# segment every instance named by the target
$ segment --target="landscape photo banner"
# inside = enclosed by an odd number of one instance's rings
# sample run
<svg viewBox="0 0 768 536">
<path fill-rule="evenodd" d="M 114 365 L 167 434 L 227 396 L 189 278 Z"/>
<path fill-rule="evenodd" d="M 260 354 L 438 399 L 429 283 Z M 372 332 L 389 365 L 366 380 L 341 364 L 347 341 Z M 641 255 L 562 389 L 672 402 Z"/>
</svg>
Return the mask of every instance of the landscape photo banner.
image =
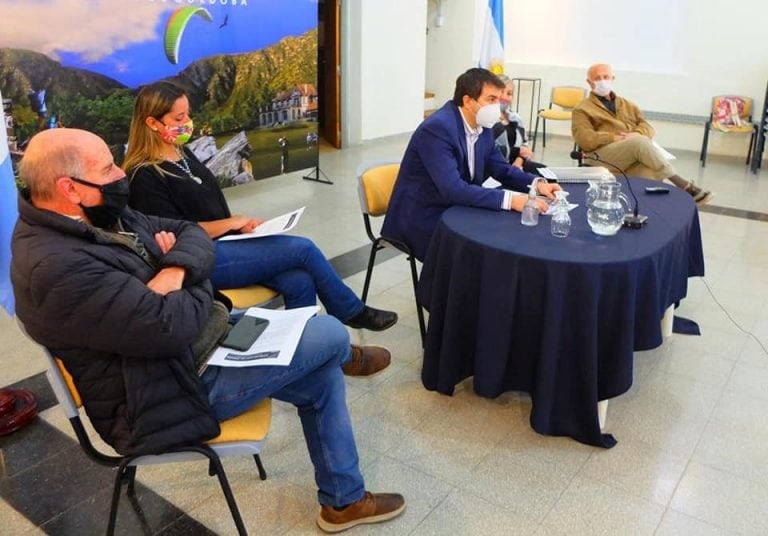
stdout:
<svg viewBox="0 0 768 536">
<path fill-rule="evenodd" d="M 123 157 L 135 94 L 144 85 L 163 80 L 175 82 L 187 91 L 196 130 L 190 146 L 226 187 L 318 165 L 317 128 L 318 103 L 317 84 L 318 0 L 0 0 L 0 89 L 13 117 L 14 135 L 9 140 L 12 155 L 20 156 L 28 139 L 40 129 L 64 127 L 83 128 L 97 133 L 109 144 L 119 164 Z"/>
</svg>

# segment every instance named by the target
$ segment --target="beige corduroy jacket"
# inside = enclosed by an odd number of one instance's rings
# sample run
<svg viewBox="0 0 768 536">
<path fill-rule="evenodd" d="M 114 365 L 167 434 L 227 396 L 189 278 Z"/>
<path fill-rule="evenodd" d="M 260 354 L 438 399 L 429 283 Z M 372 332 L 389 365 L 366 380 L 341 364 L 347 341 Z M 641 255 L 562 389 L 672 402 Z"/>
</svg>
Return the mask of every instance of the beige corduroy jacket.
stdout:
<svg viewBox="0 0 768 536">
<path fill-rule="evenodd" d="M 593 92 L 588 97 L 575 107 L 572 113 L 572 135 L 575 141 L 584 152 L 592 152 L 603 146 L 616 141 L 615 134 L 622 132 L 637 132 L 651 139 L 654 137 L 654 129 L 644 118 L 641 111 L 634 103 L 614 94 L 616 109 L 615 115 L 606 108 Z"/>
</svg>

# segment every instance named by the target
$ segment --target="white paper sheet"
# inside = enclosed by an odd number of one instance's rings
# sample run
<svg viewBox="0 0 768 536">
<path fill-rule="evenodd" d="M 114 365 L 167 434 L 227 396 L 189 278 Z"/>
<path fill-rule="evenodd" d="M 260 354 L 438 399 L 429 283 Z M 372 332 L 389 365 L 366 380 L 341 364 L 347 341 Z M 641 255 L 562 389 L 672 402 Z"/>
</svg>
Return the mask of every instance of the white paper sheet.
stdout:
<svg viewBox="0 0 768 536">
<path fill-rule="evenodd" d="M 227 235 L 217 239 L 223 241 L 247 239 L 268 236 L 287 232 L 295 227 L 304 211 L 306 207 L 301 208 L 286 214 L 276 217 L 265 222 L 258 226 L 253 232 L 231 235 Z"/>
<path fill-rule="evenodd" d="M 557 179 L 557 175 L 552 171 L 548 168 L 544 167 L 543 168 L 539 168 L 539 172 L 543 177 L 547 179 L 555 180 Z"/>
<path fill-rule="evenodd" d="M 319 306 L 311 306 L 287 310 L 278 310 L 258 308 L 249 308 L 244 315 L 267 319 L 270 323 L 265 330 L 248 350 L 242 352 L 228 348 L 218 347 L 212 354 L 207 364 L 215 366 L 237 367 L 260 366 L 286 366 L 290 364 L 304 329 L 308 320 L 318 312 Z"/>
<path fill-rule="evenodd" d="M 540 168 L 539 172 L 543 174 L 547 173 L 546 178 L 553 178 L 550 173 L 561 183 L 585 183 L 591 180 L 615 180 L 614 176 L 609 170 L 604 167 L 598 166 L 585 166 L 583 167 L 558 167 Z M 547 172 L 542 171 L 546 168 Z"/>
<path fill-rule="evenodd" d="M 503 184 L 492 177 L 488 177 L 482 184 L 482 188 L 494 189 L 499 187 Z"/>
</svg>

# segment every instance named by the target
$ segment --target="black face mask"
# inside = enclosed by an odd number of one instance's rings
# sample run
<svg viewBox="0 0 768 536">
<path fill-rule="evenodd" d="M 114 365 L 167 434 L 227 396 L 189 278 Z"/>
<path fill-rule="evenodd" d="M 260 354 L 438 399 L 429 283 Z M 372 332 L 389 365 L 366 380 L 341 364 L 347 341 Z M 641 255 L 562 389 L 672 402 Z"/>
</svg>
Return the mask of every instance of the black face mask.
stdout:
<svg viewBox="0 0 768 536">
<path fill-rule="evenodd" d="M 109 229 L 114 225 L 128 203 L 129 189 L 129 183 L 127 177 L 102 185 L 93 183 L 76 177 L 70 177 L 70 179 L 80 184 L 98 189 L 102 193 L 103 203 L 100 205 L 87 207 L 80 204 L 85 214 L 94 226 L 105 229 Z"/>
</svg>

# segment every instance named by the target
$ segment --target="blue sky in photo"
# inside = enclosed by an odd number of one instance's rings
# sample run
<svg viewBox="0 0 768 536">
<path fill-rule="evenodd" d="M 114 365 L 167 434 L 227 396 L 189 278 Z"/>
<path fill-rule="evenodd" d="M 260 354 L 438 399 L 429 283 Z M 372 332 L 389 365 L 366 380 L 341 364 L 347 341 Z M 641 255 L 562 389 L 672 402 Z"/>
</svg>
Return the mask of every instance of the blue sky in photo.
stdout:
<svg viewBox="0 0 768 536">
<path fill-rule="evenodd" d="M 20 20 L 7 22 L 15 27 L 40 24 L 41 10 L 45 7 L 44 17 L 52 21 L 57 20 L 49 10 L 59 10 L 61 31 L 53 38 L 50 31 L 14 32 L 15 36 L 6 35 L 7 40 L 22 40 L 14 47 L 27 48 L 45 53 L 65 66 L 79 68 L 105 75 L 133 88 L 166 77 L 175 75 L 196 60 L 217 54 L 234 54 L 262 49 L 287 36 L 299 36 L 317 26 L 317 0 L 136 0 L 84 2 L 75 9 L 83 11 L 82 28 L 73 28 L 65 21 L 72 3 L 59 0 L 25 1 L 13 11 Z M 205 7 L 214 19 L 210 22 L 199 16 L 192 16 L 182 35 L 177 65 L 170 63 L 164 52 L 164 32 L 166 23 L 174 11 L 187 6 Z M 15 46 L 4 39 L 0 38 L 0 46 Z"/>
</svg>

